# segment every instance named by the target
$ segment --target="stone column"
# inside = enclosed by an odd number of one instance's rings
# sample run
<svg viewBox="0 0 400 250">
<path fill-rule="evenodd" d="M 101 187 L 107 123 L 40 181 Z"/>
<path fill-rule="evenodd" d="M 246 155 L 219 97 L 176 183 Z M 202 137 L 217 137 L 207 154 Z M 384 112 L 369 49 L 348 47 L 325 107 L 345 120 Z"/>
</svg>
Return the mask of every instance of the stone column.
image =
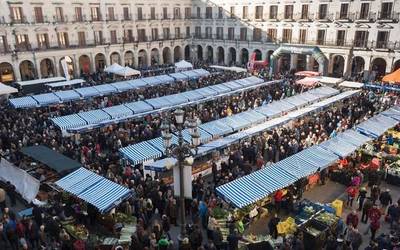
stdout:
<svg viewBox="0 0 400 250">
<path fill-rule="evenodd" d="M 306 58 L 306 70 L 310 71 L 311 70 L 313 69 L 314 58 L 310 55 L 307 55 Z"/>
<path fill-rule="evenodd" d="M 291 54 L 290 63 L 290 70 L 294 70 L 292 69 L 296 70 L 297 69 L 297 65 L 298 55 L 296 54 Z"/>
<path fill-rule="evenodd" d="M 90 53 L 90 58 L 91 62 L 90 65 L 91 69 L 90 69 L 92 73 L 96 72 L 96 66 L 95 57 L 93 53 Z"/>
</svg>

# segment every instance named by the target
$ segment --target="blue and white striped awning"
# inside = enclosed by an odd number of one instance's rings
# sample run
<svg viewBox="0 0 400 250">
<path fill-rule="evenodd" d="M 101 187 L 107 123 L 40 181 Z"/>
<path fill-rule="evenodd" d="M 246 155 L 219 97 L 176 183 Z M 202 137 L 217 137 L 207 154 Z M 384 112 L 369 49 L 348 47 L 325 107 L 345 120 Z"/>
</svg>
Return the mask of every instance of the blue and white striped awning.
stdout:
<svg viewBox="0 0 400 250">
<path fill-rule="evenodd" d="M 308 104 L 309 102 L 309 101 L 303 98 L 301 94 L 299 95 L 297 95 L 286 98 L 285 101 L 286 101 L 291 104 L 297 107 L 298 108 L 302 107 L 303 106 Z"/>
<path fill-rule="evenodd" d="M 190 78 L 188 79 L 198 79 L 200 76 L 196 73 L 190 70 L 191 71 L 185 71 L 181 72 L 182 74 L 187 76 L 188 77 Z"/>
<path fill-rule="evenodd" d="M 151 105 L 154 109 L 158 109 L 172 106 L 172 104 L 168 98 L 162 97 L 156 97 L 158 98 L 146 99 L 145 102 Z"/>
<path fill-rule="evenodd" d="M 9 99 L 10 104 L 15 108 L 31 108 L 36 107 L 38 106 L 38 102 L 33 98 L 30 96 L 23 96 L 25 97 L 21 97 Z"/>
<path fill-rule="evenodd" d="M 118 88 L 117 90 L 112 84 L 104 84 L 100 85 L 98 85 L 92 86 L 100 93 L 102 94 L 100 95 L 109 95 L 109 94 L 118 92 Z"/>
<path fill-rule="evenodd" d="M 389 117 L 382 115 L 378 115 L 376 116 L 371 118 L 364 122 L 363 122 L 356 126 L 356 130 L 368 136 L 370 136 L 374 138 L 377 138 L 382 135 L 389 129 L 397 125 L 398 121 Z"/>
<path fill-rule="evenodd" d="M 204 69 L 193 69 L 195 70 L 191 70 L 196 73 L 202 77 L 211 75 L 210 72 Z"/>
<path fill-rule="evenodd" d="M 305 149 L 298 153 L 296 155 L 304 160 L 305 160 L 313 164 L 322 170 L 323 169 L 331 165 L 339 159 L 339 157 L 335 154 L 321 147 L 317 146 L 312 146 L 312 147 Z"/>
<path fill-rule="evenodd" d="M 283 101 L 284 100 L 279 100 L 281 101 L 275 101 L 264 106 L 258 107 L 255 109 L 253 109 L 263 115 L 268 116 L 266 117 L 272 118 L 277 116 L 285 112 L 295 109 L 295 105 L 294 107 L 293 105 Z"/>
<path fill-rule="evenodd" d="M 163 84 L 169 84 L 174 82 L 176 80 L 170 76 L 166 75 L 160 75 L 155 77 Z"/>
<path fill-rule="evenodd" d="M 128 82 L 133 88 L 138 89 L 136 88 L 141 88 L 149 85 L 148 83 L 143 80 L 144 79 L 146 78 L 141 78 L 143 79 L 137 79 L 128 81 Z"/>
<path fill-rule="evenodd" d="M 221 122 L 229 126 L 235 131 L 237 131 L 246 127 L 248 127 L 252 124 L 250 122 L 237 115 L 232 115 L 234 116 L 228 116 L 218 120 Z"/>
<path fill-rule="evenodd" d="M 180 95 L 184 96 L 190 101 L 196 101 L 201 99 L 204 98 L 201 94 L 193 90 L 192 91 L 188 91 L 180 93 Z"/>
<path fill-rule="evenodd" d="M 164 146 L 164 143 L 162 137 L 159 137 L 146 141 L 160 151 L 164 154 L 166 150 Z M 178 138 L 173 134 L 172 133 L 171 143 L 174 144 L 178 144 Z"/>
<path fill-rule="evenodd" d="M 285 171 L 299 179 L 310 175 L 311 174 L 315 173 L 319 167 L 319 166 L 315 164 L 311 161 L 307 161 L 307 160 L 300 157 L 295 154 L 276 163 L 274 166 L 280 168 L 284 171 Z"/>
<path fill-rule="evenodd" d="M 361 91 L 357 90 L 352 90 L 354 91 L 349 91 L 343 92 L 337 95 L 333 96 L 329 98 L 319 102 L 311 105 L 312 108 L 319 109 L 324 108 L 335 103 L 336 102 L 352 96 L 355 95 Z"/>
<path fill-rule="evenodd" d="M 143 113 L 149 111 L 153 110 L 153 107 L 151 106 L 147 103 L 143 101 L 135 101 L 137 102 L 126 103 L 125 106 L 132 110 L 135 114 Z"/>
<path fill-rule="evenodd" d="M 346 157 L 354 152 L 358 147 L 354 146 L 355 145 L 350 144 L 343 140 L 340 140 L 336 137 L 317 145 L 327 150 L 332 152 L 337 155 L 343 158 Z"/>
<path fill-rule="evenodd" d="M 65 91 L 60 91 L 54 92 L 55 96 L 56 94 L 62 102 L 66 102 L 71 101 L 78 100 L 82 97 L 74 90 L 63 90 Z"/>
<path fill-rule="evenodd" d="M 181 73 L 171 73 L 173 74 L 168 74 L 176 80 L 179 81 L 185 81 L 189 79 L 189 77 L 188 76 Z"/>
<path fill-rule="evenodd" d="M 320 97 L 314 95 L 308 92 L 303 92 L 305 93 L 300 94 L 302 98 L 308 101 L 309 103 L 314 102 L 320 100 Z"/>
<path fill-rule="evenodd" d="M 161 98 L 166 100 L 168 102 L 174 105 L 178 105 L 183 104 L 188 102 L 188 98 L 183 95 L 180 93 L 176 94 L 175 94 L 162 97 Z"/>
<path fill-rule="evenodd" d="M 254 110 L 248 110 L 248 111 L 240 113 L 235 116 L 237 116 L 249 121 L 250 122 L 254 124 L 260 123 L 266 121 L 266 116 L 262 115 L 264 114 L 259 113 Z"/>
<path fill-rule="evenodd" d="M 122 148 L 119 150 L 123 157 L 127 159 L 135 165 L 139 164 L 152 159 L 159 158 L 164 154 L 159 150 L 153 146 L 147 141 L 142 142 L 138 143 Z"/>
<path fill-rule="evenodd" d="M 90 125 L 91 124 L 98 124 L 100 123 L 111 119 L 110 115 L 100 109 L 96 109 L 98 110 L 93 110 L 79 113 L 77 114 L 81 117 Z"/>
<path fill-rule="evenodd" d="M 218 120 L 210 122 L 209 122 L 199 125 L 200 128 L 204 130 L 210 134 L 214 137 L 216 136 L 220 136 L 233 132 L 233 129 L 227 125 L 223 123 Z"/>
<path fill-rule="evenodd" d="M 148 170 L 156 172 L 164 172 L 168 170 L 177 163 L 177 160 L 174 158 L 166 158 L 152 162 L 148 162 L 144 164 L 144 168 L 147 170 Z"/>
<path fill-rule="evenodd" d="M 241 131 L 236 133 L 226 136 L 228 137 L 224 137 L 230 140 L 232 140 L 230 139 L 235 140 L 231 142 L 235 142 L 243 139 L 249 138 L 248 137 L 251 135 L 249 134 L 248 133 L 244 131 Z M 225 145 L 228 146 L 229 146 L 229 144 Z"/>
<path fill-rule="evenodd" d="M 108 108 L 103 108 L 102 110 L 111 116 L 112 119 L 116 119 L 126 117 L 133 115 L 133 111 L 124 105 L 115 105 L 117 106 L 106 107 Z"/>
<path fill-rule="evenodd" d="M 198 93 L 204 96 L 204 97 L 208 97 L 217 95 L 219 93 L 213 89 L 209 87 L 203 87 L 205 88 L 201 88 L 196 90 L 194 90 Z"/>
<path fill-rule="evenodd" d="M 226 93 L 231 91 L 232 90 L 228 87 L 222 84 L 219 84 L 210 86 L 209 87 L 214 90 L 219 94 L 221 94 Z"/>
<path fill-rule="evenodd" d="M 78 88 L 74 90 L 79 93 L 83 98 L 87 98 L 99 96 L 101 95 L 99 91 L 96 88 L 92 87 L 86 87 L 82 88 Z"/>
<path fill-rule="evenodd" d="M 134 87 L 130 84 L 129 83 L 128 81 L 120 81 L 122 82 L 117 82 L 110 84 L 116 89 L 117 89 L 118 92 L 123 92 L 128 91 L 136 88 Z"/>
<path fill-rule="evenodd" d="M 41 94 L 32 96 L 39 104 L 41 107 L 42 105 L 44 106 L 52 104 L 56 104 L 60 103 L 60 98 L 53 93 L 43 93 L 45 94 Z"/>
<path fill-rule="evenodd" d="M 359 147 L 372 140 L 370 137 L 362 135 L 354 130 L 350 129 L 342 133 L 340 133 L 335 137 L 339 139 L 339 141 L 344 140 L 344 141 L 357 147 Z"/>
<path fill-rule="evenodd" d="M 81 117 L 77 114 L 70 114 L 72 115 L 68 115 L 54 118 L 51 119 L 53 123 L 57 126 L 62 130 L 64 130 L 79 127 L 87 125 L 87 122 Z"/>
<path fill-rule="evenodd" d="M 150 77 L 148 77 L 140 79 L 142 80 L 148 84 L 148 85 L 153 86 L 154 86 L 162 84 L 162 81 L 156 77 L 154 76 Z"/>
<path fill-rule="evenodd" d="M 309 90 L 308 93 L 312 94 L 318 97 L 326 97 L 338 94 L 340 91 L 336 89 L 326 86 L 322 87 Z"/>
<path fill-rule="evenodd" d="M 230 81 L 230 82 L 223 83 L 221 84 L 231 89 L 232 91 L 237 90 L 242 88 L 242 85 L 234 81 Z"/>
<path fill-rule="evenodd" d="M 105 213 L 117 206 L 125 199 L 130 197 L 133 195 L 132 191 L 97 174 L 84 168 L 80 168 L 54 183 L 62 189 L 95 206 L 101 213 Z"/>
<path fill-rule="evenodd" d="M 391 118 L 395 120 L 400 121 L 400 110 L 398 106 L 394 107 L 393 107 L 381 113 L 383 115 Z"/>
<path fill-rule="evenodd" d="M 200 141 L 201 143 L 205 143 L 211 140 L 212 140 L 212 135 L 208 133 L 200 128 L 198 128 L 198 131 L 200 135 Z M 182 135 L 185 141 L 189 143 L 193 142 L 192 141 L 192 137 L 189 132 L 189 129 L 185 129 L 182 131 Z"/>
</svg>

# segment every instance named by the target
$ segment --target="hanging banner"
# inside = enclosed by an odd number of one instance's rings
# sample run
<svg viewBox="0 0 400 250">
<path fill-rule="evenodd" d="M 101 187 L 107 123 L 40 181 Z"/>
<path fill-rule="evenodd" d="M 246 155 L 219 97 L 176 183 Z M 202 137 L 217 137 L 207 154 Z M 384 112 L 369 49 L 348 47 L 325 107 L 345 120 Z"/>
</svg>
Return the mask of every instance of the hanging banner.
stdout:
<svg viewBox="0 0 400 250">
<path fill-rule="evenodd" d="M 65 56 L 64 59 L 61 60 L 61 64 L 64 72 L 65 77 L 67 81 L 71 79 L 70 76 L 67 63 Z"/>
<path fill-rule="evenodd" d="M 184 197 L 190 199 L 192 199 L 192 167 L 190 166 L 183 166 L 183 177 L 184 193 Z M 175 196 L 179 197 L 180 195 L 180 183 L 179 166 L 175 165 L 173 168 L 174 188 L 174 192 Z"/>
</svg>

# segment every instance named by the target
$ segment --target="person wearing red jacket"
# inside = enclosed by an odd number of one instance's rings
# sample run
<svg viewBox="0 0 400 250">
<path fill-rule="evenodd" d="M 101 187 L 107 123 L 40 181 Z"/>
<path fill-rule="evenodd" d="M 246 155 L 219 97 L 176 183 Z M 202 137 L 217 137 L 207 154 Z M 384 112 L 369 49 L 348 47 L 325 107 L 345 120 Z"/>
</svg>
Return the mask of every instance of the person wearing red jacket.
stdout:
<svg viewBox="0 0 400 250">
<path fill-rule="evenodd" d="M 274 200 L 275 204 L 276 212 L 279 213 L 281 207 L 281 203 L 283 198 L 283 192 L 282 190 L 278 190 L 275 194 L 274 196 Z"/>
<path fill-rule="evenodd" d="M 375 205 L 369 210 L 368 215 L 371 221 L 370 223 L 371 235 L 371 240 L 374 240 L 377 231 L 380 227 L 380 222 L 381 212 L 378 207 L 379 206 Z"/>
<path fill-rule="evenodd" d="M 352 212 L 347 215 L 346 220 L 346 225 L 349 226 L 351 225 L 353 228 L 357 228 L 359 222 L 359 218 L 356 210 L 353 210 Z"/>
<path fill-rule="evenodd" d="M 356 187 L 354 186 L 349 186 L 346 190 L 346 191 L 348 195 L 348 197 L 347 201 L 346 206 L 348 206 L 352 207 L 353 203 L 354 200 L 358 191 Z"/>
</svg>

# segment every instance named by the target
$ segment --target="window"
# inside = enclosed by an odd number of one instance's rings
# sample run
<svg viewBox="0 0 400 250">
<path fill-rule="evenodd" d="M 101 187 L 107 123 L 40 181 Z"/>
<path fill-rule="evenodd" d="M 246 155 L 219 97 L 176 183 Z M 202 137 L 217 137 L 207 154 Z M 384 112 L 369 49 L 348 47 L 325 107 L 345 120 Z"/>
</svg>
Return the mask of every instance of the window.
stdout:
<svg viewBox="0 0 400 250">
<path fill-rule="evenodd" d="M 261 33 L 262 33 L 260 28 L 254 28 L 253 31 L 253 41 L 261 41 Z"/>
<path fill-rule="evenodd" d="M 305 20 L 309 19 L 309 13 L 308 15 L 309 9 L 309 5 L 305 4 L 303 6 L 302 4 L 301 19 Z"/>
<path fill-rule="evenodd" d="M 86 44 L 85 32 L 78 32 L 78 45 L 81 46 L 85 46 Z"/>
<path fill-rule="evenodd" d="M 285 43 L 290 43 L 292 39 L 292 30 L 290 29 L 283 29 L 282 38 L 282 42 Z"/>
<path fill-rule="evenodd" d="M 25 21 L 25 19 L 23 15 L 22 8 L 23 7 L 12 7 L 10 8 L 11 18 L 14 23 L 21 23 Z"/>
<path fill-rule="evenodd" d="M 270 8 L 269 19 L 277 19 L 278 6 L 276 5 L 271 5 Z"/>
<path fill-rule="evenodd" d="M 180 12 L 180 8 L 174 8 L 174 19 L 180 19 L 181 17 Z"/>
<path fill-rule="evenodd" d="M 163 19 L 168 19 L 168 8 L 164 7 L 163 10 Z"/>
<path fill-rule="evenodd" d="M 380 19 L 392 19 L 392 14 L 393 2 L 384 2 L 383 4 L 382 2 L 381 8 L 381 12 L 379 16 Z"/>
<path fill-rule="evenodd" d="M 57 7 L 55 8 L 56 12 L 56 22 L 64 22 L 64 18 L 63 11 L 62 7 Z"/>
<path fill-rule="evenodd" d="M 208 19 L 212 19 L 213 18 L 212 15 L 212 7 L 206 7 L 206 18 Z"/>
<path fill-rule="evenodd" d="M 307 35 L 307 30 L 305 29 L 300 29 L 299 32 L 299 44 L 304 44 L 306 43 Z"/>
<path fill-rule="evenodd" d="M 102 31 L 96 31 L 94 32 L 95 44 L 98 45 L 102 45 L 104 41 L 103 36 L 103 35 Z"/>
<path fill-rule="evenodd" d="M 216 37 L 217 35 L 216 39 L 223 40 L 224 38 L 223 31 L 223 27 L 217 27 L 216 30 L 217 32 Z"/>
<path fill-rule="evenodd" d="M 379 48 L 387 48 L 387 44 L 389 36 L 389 31 L 378 31 L 377 38 L 377 42 L 376 47 Z"/>
<path fill-rule="evenodd" d="M 208 39 L 212 39 L 212 28 L 210 27 L 206 27 L 205 31 L 206 31 L 205 37 L 206 36 L 205 38 Z"/>
<path fill-rule="evenodd" d="M 159 39 L 158 34 L 158 29 L 156 28 L 152 28 L 151 31 L 152 40 L 154 41 Z"/>
<path fill-rule="evenodd" d="M 199 7 L 197 7 L 196 14 L 197 18 L 200 19 L 201 17 L 201 8 Z"/>
<path fill-rule="evenodd" d="M 355 32 L 354 45 L 356 47 L 367 47 L 368 35 L 368 31 L 357 31 Z"/>
<path fill-rule="evenodd" d="M 201 38 L 201 27 L 200 26 L 196 26 L 195 29 L 195 38 Z"/>
<path fill-rule="evenodd" d="M 275 41 L 277 37 L 277 29 L 273 28 L 269 28 L 267 31 L 267 40 L 270 41 Z"/>
<path fill-rule="evenodd" d="M 75 7 L 75 21 L 77 22 L 81 22 L 83 21 L 82 8 L 80 7 Z"/>
<path fill-rule="evenodd" d="M 116 20 L 114 12 L 114 7 L 108 7 L 108 18 L 106 18 L 110 21 L 112 21 Z"/>
<path fill-rule="evenodd" d="M 218 7 L 218 19 L 222 19 L 223 17 L 223 8 L 222 7 Z"/>
<path fill-rule="evenodd" d="M 255 9 L 255 19 L 263 19 L 263 6 L 256 6 Z"/>
<path fill-rule="evenodd" d="M 348 18 L 348 14 L 349 4 L 347 3 L 342 3 L 340 8 L 339 19 L 346 19 Z"/>
<path fill-rule="evenodd" d="M 150 18 L 151 20 L 155 20 L 156 18 L 155 7 L 151 7 L 150 10 Z"/>
<path fill-rule="evenodd" d="M 191 19 L 192 15 L 192 11 L 191 7 L 186 7 L 185 10 L 185 19 Z"/>
<path fill-rule="evenodd" d="M 191 36 L 191 31 L 190 26 L 187 26 L 186 29 L 186 38 L 190 38 Z"/>
<path fill-rule="evenodd" d="M 30 46 L 29 45 L 29 40 L 28 35 L 16 35 L 15 37 L 16 45 L 16 49 L 19 50 L 28 50 Z"/>
<path fill-rule="evenodd" d="M 100 13 L 100 8 L 98 7 L 91 7 L 91 17 L 92 21 L 100 21 L 101 18 Z"/>
<path fill-rule="evenodd" d="M 243 6 L 242 11 L 242 19 L 248 19 L 248 6 Z"/>
<path fill-rule="evenodd" d="M 235 38 L 235 28 L 233 27 L 229 27 L 228 30 L 228 40 L 234 40 Z"/>
<path fill-rule="evenodd" d="M 48 49 L 49 47 L 49 43 L 48 34 L 46 33 L 42 34 L 37 34 L 38 48 L 41 49 Z"/>
<path fill-rule="evenodd" d="M 44 21 L 42 9 L 41 7 L 34 7 L 35 19 L 36 23 L 43 23 Z"/>
<path fill-rule="evenodd" d="M 230 18 L 234 18 L 235 16 L 235 8 L 236 7 L 232 6 L 230 8 Z"/>
<path fill-rule="evenodd" d="M 9 51 L 9 47 L 7 41 L 7 37 L 5 36 L 0 36 L 0 52 L 3 52 L 4 53 Z"/>
<path fill-rule="evenodd" d="M 68 47 L 69 46 L 68 33 L 64 32 L 59 32 L 57 33 L 58 39 L 58 41 L 59 47 L 64 48 Z"/>
<path fill-rule="evenodd" d="M 129 42 L 128 43 L 134 42 L 133 31 L 132 29 L 127 29 L 129 30 L 124 30 L 124 38 L 125 42 Z"/>
<path fill-rule="evenodd" d="M 123 7 L 123 12 L 124 20 L 131 20 L 130 14 L 129 7 Z"/>
<path fill-rule="evenodd" d="M 143 20 L 143 14 L 142 9 L 143 8 L 139 7 L 137 9 L 137 19 L 139 20 Z"/>
<path fill-rule="evenodd" d="M 175 27 L 175 37 L 176 39 L 180 39 L 181 38 L 181 34 L 180 27 Z"/>
<path fill-rule="evenodd" d="M 113 44 L 117 44 L 118 40 L 117 42 L 117 35 L 116 30 L 112 30 L 111 32 L 110 30 L 110 43 Z"/>
<path fill-rule="evenodd" d="M 287 19 L 291 19 L 289 20 L 293 19 L 293 5 L 285 5 L 284 18 Z"/>
<path fill-rule="evenodd" d="M 345 44 L 345 30 L 339 30 L 337 31 L 336 46 L 344 46 Z"/>
<path fill-rule="evenodd" d="M 146 30 L 144 29 L 139 29 L 137 30 L 138 36 L 138 40 L 139 42 L 143 42 L 147 41 L 146 34 Z"/>
<path fill-rule="evenodd" d="M 369 19 L 369 3 L 361 3 L 361 7 L 360 11 L 359 18 L 360 19 L 366 20 Z"/>
<path fill-rule="evenodd" d="M 163 39 L 170 39 L 170 28 L 163 28 Z"/>
<path fill-rule="evenodd" d="M 243 27 L 245 28 L 240 28 L 240 40 L 242 41 L 246 41 L 247 39 L 247 28 Z"/>
<path fill-rule="evenodd" d="M 318 30 L 317 33 L 317 44 L 320 45 L 324 45 L 325 41 L 325 35 L 326 31 L 324 30 Z"/>
<path fill-rule="evenodd" d="M 318 18 L 321 19 L 327 19 L 327 9 L 328 5 L 326 4 L 321 4 L 319 5 L 319 9 Z"/>
</svg>

